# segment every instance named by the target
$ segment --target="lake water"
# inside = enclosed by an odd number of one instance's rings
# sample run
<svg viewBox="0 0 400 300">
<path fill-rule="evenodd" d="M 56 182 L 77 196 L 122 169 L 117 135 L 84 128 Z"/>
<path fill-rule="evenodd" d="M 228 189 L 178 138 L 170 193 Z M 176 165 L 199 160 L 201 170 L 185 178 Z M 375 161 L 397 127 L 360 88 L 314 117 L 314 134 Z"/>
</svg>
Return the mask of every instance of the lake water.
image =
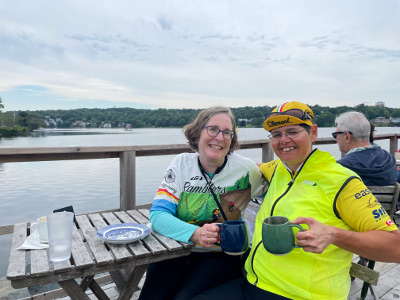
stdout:
<svg viewBox="0 0 400 300">
<path fill-rule="evenodd" d="M 80 160 L 40 162 L 0 163 L 0 225 L 14 224 L 28 220 L 33 220 L 50 212 L 54 209 L 66 206 L 73 205 L 75 212 L 79 214 L 95 211 L 118 208 L 120 188 L 119 183 L 119 159 Z M 135 129 L 128 131 L 121 129 L 84 129 L 80 130 L 47 130 L 35 132 L 30 137 L 0 138 L 0 147 L 60 147 L 83 146 L 110 146 L 133 145 L 183 144 L 187 143 L 180 129 Z M 137 204 L 143 204 L 151 202 L 156 192 L 168 165 L 174 155 L 158 157 L 137 157 L 137 187 L 136 194 Z M 11 242 L 11 235 L 0 236 L 0 277 L 5 276 Z M 267 138 L 267 132 L 261 128 L 243 128 L 238 131 L 239 140 L 251 140 Z M 257 162 L 261 162 L 261 149 L 239 150 L 238 153 L 251 158 Z M 319 149 L 329 152 L 337 158 L 341 158 L 337 145 L 319 145 Z M 330 137 L 335 128 L 319 128 L 319 137 Z M 400 132 L 400 128 L 377 128 L 377 134 Z M 387 151 L 389 147 L 389 140 L 376 142 Z"/>
</svg>

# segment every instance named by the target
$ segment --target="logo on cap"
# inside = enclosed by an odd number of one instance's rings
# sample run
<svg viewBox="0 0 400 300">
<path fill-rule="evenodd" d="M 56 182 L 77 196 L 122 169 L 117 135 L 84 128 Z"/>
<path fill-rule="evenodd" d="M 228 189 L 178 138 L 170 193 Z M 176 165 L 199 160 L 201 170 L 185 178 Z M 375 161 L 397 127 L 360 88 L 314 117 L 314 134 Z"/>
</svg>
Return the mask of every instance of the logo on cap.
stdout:
<svg viewBox="0 0 400 300">
<path fill-rule="evenodd" d="M 290 120 L 289 116 L 286 120 L 278 121 L 279 122 L 275 121 L 272 120 L 268 121 L 267 122 L 268 126 L 273 127 L 279 126 L 283 126 L 293 123 Z"/>
</svg>

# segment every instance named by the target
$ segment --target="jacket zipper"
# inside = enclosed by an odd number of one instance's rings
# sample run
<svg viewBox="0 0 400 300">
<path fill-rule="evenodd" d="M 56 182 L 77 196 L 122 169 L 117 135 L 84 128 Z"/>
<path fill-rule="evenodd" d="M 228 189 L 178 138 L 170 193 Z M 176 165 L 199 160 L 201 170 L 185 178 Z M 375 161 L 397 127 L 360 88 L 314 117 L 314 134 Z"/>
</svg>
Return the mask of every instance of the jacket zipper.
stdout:
<svg viewBox="0 0 400 300">
<path fill-rule="evenodd" d="M 274 203 L 271 209 L 271 214 L 269 215 L 273 216 L 274 209 L 277 203 L 282 197 L 286 195 L 292 186 L 294 182 L 295 177 L 293 177 L 289 183 L 287 188 L 283 194 L 277 198 L 277 199 Z M 253 272 L 256 277 L 256 279 L 254 283 L 252 284 L 256 286 L 258 282 L 258 277 L 254 269 L 254 259 L 256 252 L 258 248 L 262 243 L 262 239 L 257 245 L 254 251 L 252 256 L 251 265 Z"/>
<path fill-rule="evenodd" d="M 269 215 L 273 216 L 273 213 L 276 205 L 282 197 L 284 197 L 288 192 L 292 186 L 295 178 L 292 178 L 290 182 L 289 181 L 288 186 L 286 190 L 282 195 L 277 198 L 273 205 L 271 209 L 271 214 Z"/>
<path fill-rule="evenodd" d="M 256 277 L 256 281 L 252 284 L 256 286 L 258 282 L 258 276 L 257 276 L 255 271 L 254 268 L 254 257 L 258 248 L 262 243 L 262 239 L 257 245 L 254 251 L 252 256 L 251 265 L 253 272 Z"/>
</svg>

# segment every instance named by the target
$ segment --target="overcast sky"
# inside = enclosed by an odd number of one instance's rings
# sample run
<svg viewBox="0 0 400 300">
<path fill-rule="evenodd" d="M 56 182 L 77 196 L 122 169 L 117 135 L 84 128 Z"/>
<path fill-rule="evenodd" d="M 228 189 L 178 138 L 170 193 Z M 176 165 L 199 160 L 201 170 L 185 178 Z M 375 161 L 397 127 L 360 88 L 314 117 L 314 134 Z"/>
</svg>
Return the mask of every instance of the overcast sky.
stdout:
<svg viewBox="0 0 400 300">
<path fill-rule="evenodd" d="M 17 110 L 127 107 L 142 108 L 202 108 L 217 104 L 233 107 L 275 105 L 288 101 L 297 100 L 313 105 L 330 106 L 368 104 L 383 101 L 389 107 L 400 108 L 400 2 L 396 0 L 337 0 L 333 1 L 313 0 L 212 0 L 190 1 L 146 0 L 97 0 L 93 1 L 71 0 L 62 1 L 46 0 L 0 1 L 0 96 L 6 111 Z"/>
</svg>

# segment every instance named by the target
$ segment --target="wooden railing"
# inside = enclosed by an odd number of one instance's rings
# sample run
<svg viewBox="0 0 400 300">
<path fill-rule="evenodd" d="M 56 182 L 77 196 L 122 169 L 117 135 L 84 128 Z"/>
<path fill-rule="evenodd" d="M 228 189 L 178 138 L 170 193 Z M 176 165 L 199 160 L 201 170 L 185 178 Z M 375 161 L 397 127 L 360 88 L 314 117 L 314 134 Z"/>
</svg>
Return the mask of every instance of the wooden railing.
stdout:
<svg viewBox="0 0 400 300">
<path fill-rule="evenodd" d="M 151 156 L 170 155 L 179 154 L 185 152 L 192 152 L 187 144 L 174 144 L 172 145 L 129 146 L 75 147 L 47 147 L 25 148 L 0 148 L 0 163 L 28 162 L 41 161 L 66 160 L 93 159 L 119 158 L 120 164 L 120 210 L 127 210 L 136 208 L 136 157 Z M 261 161 L 266 162 L 274 159 L 274 154 L 269 139 L 264 139 L 260 140 L 255 140 L 243 141 L 240 143 L 241 149 L 262 149 L 262 154 Z M 390 139 L 390 144 L 389 151 L 393 154 L 398 150 L 398 140 L 400 137 L 400 133 L 384 134 L 375 137 L 376 140 L 381 140 Z M 336 144 L 336 140 L 332 138 L 318 138 L 314 145 Z M 4 225 L 0 227 L 0 236 L 6 234 L 12 233 L 13 225 Z"/>
</svg>

